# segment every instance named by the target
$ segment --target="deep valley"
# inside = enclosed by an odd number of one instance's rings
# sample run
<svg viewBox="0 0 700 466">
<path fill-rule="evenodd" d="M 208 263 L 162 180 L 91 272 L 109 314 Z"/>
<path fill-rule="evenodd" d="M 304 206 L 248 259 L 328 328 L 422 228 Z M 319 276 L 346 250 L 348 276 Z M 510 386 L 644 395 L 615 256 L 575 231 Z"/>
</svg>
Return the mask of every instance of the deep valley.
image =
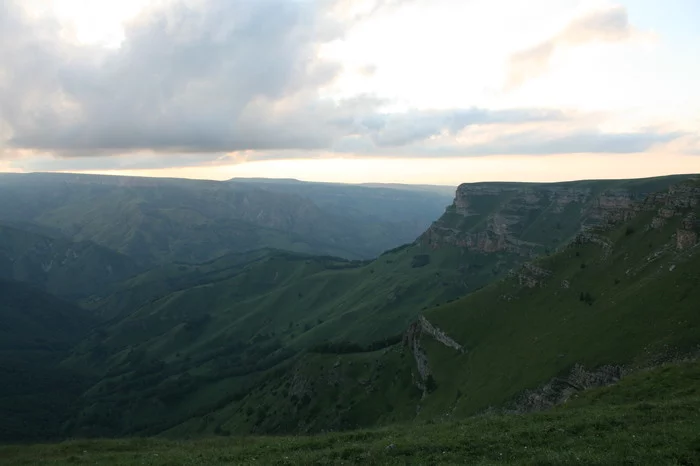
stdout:
<svg viewBox="0 0 700 466">
<path fill-rule="evenodd" d="M 91 462 L 128 465 L 135 456 L 148 455 L 149 464 L 252 462 L 279 464 L 351 462 L 402 464 L 406 461 L 545 464 L 610 463 L 633 457 L 652 459 L 655 464 L 693 464 L 700 459 L 696 437 L 690 433 L 699 413 L 697 356 L 700 349 L 700 257 L 698 253 L 700 178 L 689 176 L 559 183 L 479 183 L 459 185 L 452 201 L 440 190 L 245 180 L 224 183 L 41 174 L 0 177 L 0 336 L 0 439 L 7 443 L 72 441 L 28 449 L 0 447 L 0 457 L 12 464 Z M 657 438 L 661 430 L 666 441 L 657 449 L 631 446 Z M 605 458 L 585 445 L 614 449 Z"/>
</svg>

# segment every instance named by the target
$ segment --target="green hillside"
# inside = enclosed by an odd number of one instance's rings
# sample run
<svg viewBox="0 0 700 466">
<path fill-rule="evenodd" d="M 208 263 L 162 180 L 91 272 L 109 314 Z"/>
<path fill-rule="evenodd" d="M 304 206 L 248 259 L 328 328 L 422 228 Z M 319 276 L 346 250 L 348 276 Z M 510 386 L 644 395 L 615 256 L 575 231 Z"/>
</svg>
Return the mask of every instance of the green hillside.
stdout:
<svg viewBox="0 0 700 466">
<path fill-rule="evenodd" d="M 205 422 L 198 417 L 171 431 L 175 435 L 221 429 L 237 433 L 250 432 L 314 431 L 351 428 L 416 419 L 461 418 L 496 407 L 524 410 L 548 407 L 564 397 L 569 386 L 582 387 L 613 382 L 627 371 L 695 351 L 700 343 L 700 322 L 696 307 L 700 266 L 696 252 L 697 226 L 694 219 L 700 193 L 694 183 L 635 205 L 633 219 L 583 233 L 566 248 L 516 270 L 512 275 L 450 304 L 438 306 L 423 313 L 427 324 L 415 323 L 404 335 L 404 342 L 374 352 L 341 345 L 328 345 L 298 359 L 284 371 L 272 371 L 245 396 L 211 412 Z M 436 341 L 434 327 L 444 330 L 446 338 Z"/>
<path fill-rule="evenodd" d="M 687 186 L 688 192 L 675 194 L 648 205 L 648 209 L 614 228 L 582 234 L 568 248 L 557 254 L 537 260 L 532 267 L 521 269 L 512 276 L 458 302 L 429 311 L 424 317 L 465 348 L 464 355 L 449 349 L 429 337 L 424 339 L 432 375 L 438 387 L 434 396 L 428 397 L 421 415 L 428 416 L 449 412 L 463 416 L 512 401 L 525 390 L 534 390 L 555 377 L 567 376 L 577 363 L 592 371 L 606 365 L 621 365 L 628 369 L 648 365 L 696 350 L 700 344 L 700 318 L 696 305 L 700 300 L 700 258 L 695 247 L 698 183 Z"/>
<path fill-rule="evenodd" d="M 694 353 L 700 342 L 699 319 L 695 308 L 699 267 L 697 245 L 700 183 L 691 177 L 671 177 L 628 181 L 620 180 L 546 184 L 489 183 L 460 186 L 448 211 L 413 242 L 388 251 L 372 260 L 351 260 L 264 248 L 229 254 L 202 263 L 163 263 L 79 302 L 100 322 L 66 351 L 53 369 L 80 374 L 82 388 L 72 407 L 76 410 L 60 424 L 62 435 L 82 437 L 156 436 L 181 438 L 192 436 L 309 433 L 388 426 L 462 420 L 485 413 L 519 413 L 548 409 L 574 397 L 587 388 L 612 384 L 639 370 Z"/>
<path fill-rule="evenodd" d="M 232 255 L 204 264 L 161 267 L 126 282 L 118 293 L 90 303 L 95 311 L 111 320 L 79 345 L 65 364 L 92 373 L 102 381 L 83 395 L 83 414 L 73 427 L 80 432 L 107 435 L 168 432 L 175 435 L 226 429 L 236 433 L 307 431 L 353 428 L 415 419 L 439 416 L 452 411 L 461 417 L 507 403 L 526 390 L 539 387 L 578 364 L 595 369 L 600 365 L 627 363 L 643 352 L 637 342 L 649 345 L 662 338 L 651 307 L 641 324 L 643 336 L 616 346 L 620 354 L 582 342 L 593 340 L 600 346 L 604 340 L 596 333 L 609 332 L 612 343 L 621 338 L 613 324 L 626 318 L 628 296 L 644 296 L 631 287 L 644 287 L 646 276 L 621 273 L 616 266 L 632 270 L 647 263 L 649 254 L 676 267 L 667 275 L 657 273 L 650 278 L 663 288 L 676 289 L 666 282 L 684 271 L 683 256 L 692 268 L 692 250 L 674 251 L 673 236 L 690 214 L 680 207 L 660 223 L 653 220 L 666 205 L 694 200 L 694 192 L 649 197 L 644 190 L 677 180 L 657 180 L 598 182 L 517 187 L 468 194 L 483 202 L 470 202 L 468 216 L 460 206 L 460 192 L 453 208 L 417 242 L 387 253 L 370 262 L 354 262 L 268 250 Z M 519 234 L 573 212 L 577 212 L 575 232 L 585 226 L 588 232 L 559 252 L 531 263 L 534 252 L 549 242 L 543 233 L 522 252 Z M 419 340 L 431 378 L 417 375 L 409 347 L 396 345 L 421 313 L 467 350 L 463 354 L 423 337 Z M 459 238 L 486 237 L 490 246 L 464 245 L 440 233 L 458 209 L 473 225 L 458 230 Z M 691 342 L 698 332 L 686 306 L 676 314 Z M 489 283 L 526 261 L 529 267 L 493 285 Z M 562 189 L 573 206 L 551 213 L 551 204 L 559 204 Z M 568 332 L 586 330 L 575 352 L 564 345 L 577 340 Z M 508 217 L 508 229 L 493 225 L 492 218 Z M 680 336 L 670 342 L 689 349 Z M 552 228 L 550 239 L 563 235 L 560 229 Z M 459 302 L 454 299 L 484 286 Z M 512 353 L 533 356 L 524 362 Z M 602 277 L 610 272 L 616 276 L 603 283 Z M 524 199 L 531 209 L 516 208 Z M 453 374 L 469 374 L 464 381 Z M 619 191 L 628 182 L 632 190 Z M 552 326 L 564 319 L 558 331 Z M 607 293 L 610 301 L 599 301 Z"/>
<path fill-rule="evenodd" d="M 615 386 L 590 391 L 565 405 L 544 413 L 521 415 L 488 415 L 457 421 L 403 424 L 386 428 L 312 436 L 238 437 L 222 432 L 216 437 L 179 441 L 156 439 L 97 440 L 91 441 L 75 440 L 52 445 L 8 446 L 0 447 L 0 461 L 8 465 L 51 464 L 59 465 L 86 464 L 118 465 L 225 464 L 464 464 L 563 465 L 596 464 L 600 465 L 641 464 L 671 465 L 700 463 L 700 450 L 696 428 L 700 419 L 700 363 L 688 362 L 665 366 L 631 375 Z"/>
<path fill-rule="evenodd" d="M 22 283 L 0 280 L 0 381 L 0 413 L 0 439 L 7 441 L 25 441 L 33 439 L 53 439 L 61 437 L 62 423 L 74 415 L 78 397 L 89 385 L 84 377 L 59 365 L 60 361 L 68 355 L 74 344 L 86 335 L 95 321 L 90 315 L 75 306 Z"/>
</svg>

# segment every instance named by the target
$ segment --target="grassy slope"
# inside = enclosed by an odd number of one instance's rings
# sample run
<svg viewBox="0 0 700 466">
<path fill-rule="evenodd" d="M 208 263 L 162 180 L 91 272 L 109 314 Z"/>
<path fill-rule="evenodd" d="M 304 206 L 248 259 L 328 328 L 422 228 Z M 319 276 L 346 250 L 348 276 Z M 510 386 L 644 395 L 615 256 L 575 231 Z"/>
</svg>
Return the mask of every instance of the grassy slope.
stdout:
<svg viewBox="0 0 700 466">
<path fill-rule="evenodd" d="M 530 289 L 520 286 L 515 278 L 504 280 L 457 302 L 426 313 L 428 320 L 440 327 L 467 349 L 466 354 L 459 354 L 434 342 L 428 342 L 428 354 L 439 390 L 427 399 L 422 415 L 429 416 L 452 410 L 457 416 L 471 414 L 488 407 L 501 405 L 525 390 L 535 388 L 553 377 L 564 374 L 577 362 L 591 369 L 606 364 L 644 365 L 652 357 L 669 353 L 690 351 L 700 343 L 700 318 L 696 305 L 700 300 L 700 263 L 695 250 L 677 253 L 672 237 L 681 218 L 674 217 L 663 228 L 644 231 L 654 213 L 639 214 L 632 222 L 607 233 L 615 245 L 609 258 L 596 244 L 575 245 L 553 256 L 541 259 L 537 264 L 553 273 L 543 281 L 542 286 Z M 581 293 L 590 293 L 594 300 L 592 306 L 580 300 Z M 562 286 L 563 280 L 569 281 L 569 289 Z M 458 397 L 458 390 L 468 396 Z M 628 227 L 635 231 L 627 236 Z"/>
<path fill-rule="evenodd" d="M 73 353 L 66 366 L 99 372 L 105 379 L 84 396 L 86 416 L 78 421 L 81 428 L 99 424 L 121 432 L 131 432 L 158 423 L 181 422 L 191 416 L 200 417 L 203 411 L 214 409 L 238 391 L 251 386 L 265 370 L 322 340 L 341 338 L 368 342 L 400 332 L 416 314 L 407 314 L 403 305 L 410 301 L 417 310 L 444 298 L 446 276 L 437 276 L 431 266 L 416 268 L 409 266 L 415 254 L 409 248 L 382 257 L 380 264 L 362 267 L 355 263 L 332 259 L 269 251 L 232 256 L 201 266 L 176 266 L 149 273 L 131 280 L 123 291 L 104 303 L 108 309 L 121 308 L 128 302 L 143 301 L 147 303 L 129 315 L 114 318 L 113 322 L 95 331 Z M 406 287 L 405 283 L 416 284 L 397 300 L 397 288 Z M 139 404 L 143 399 L 152 401 L 151 410 L 142 409 Z M 116 421 L 112 416 L 117 408 L 123 417 L 134 420 Z M 385 283 L 379 283 L 373 278 L 381 272 Z M 372 314 L 383 314 L 384 319 L 371 320 Z M 354 317 L 364 313 L 364 320 Z"/>
<path fill-rule="evenodd" d="M 0 377 L 3 382 L 0 386 L 0 439 L 18 441 L 59 438 L 61 434 L 61 423 L 73 415 L 79 394 L 89 386 L 83 378 L 74 372 L 58 366 L 58 362 L 66 356 L 73 345 L 88 332 L 94 321 L 88 314 L 73 305 L 21 283 L 0 280 Z"/>
<path fill-rule="evenodd" d="M 78 421 L 85 432 L 100 424 L 121 433 L 133 432 L 152 433 L 191 418 L 172 433 L 211 431 L 218 426 L 237 432 L 335 429 L 398 421 L 415 417 L 417 391 L 411 382 L 410 359 L 398 354 L 330 355 L 305 356 L 302 351 L 323 340 L 346 340 L 367 343 L 401 332 L 423 310 L 451 299 L 468 289 L 483 285 L 493 278 L 493 269 L 485 265 L 518 263 L 517 256 L 505 254 L 477 254 L 449 247 L 432 250 L 415 244 L 386 254 L 366 265 L 271 251 L 229 257 L 199 266 L 175 266 L 159 269 L 132 280 L 123 291 L 104 303 L 109 312 L 126 307 L 139 308 L 92 335 L 69 360 L 72 367 L 92 367 L 108 377 L 85 395 L 85 409 L 92 414 Z M 599 340 L 596 332 L 607 331 L 607 315 L 623 319 L 598 302 L 592 307 L 579 301 L 579 293 L 584 290 L 598 297 L 602 271 L 611 272 L 622 263 L 617 257 L 632 252 L 632 262 L 642 260 L 650 240 L 658 246 L 667 242 L 675 226 L 669 223 L 663 231 L 624 236 L 614 258 L 597 264 L 602 252 L 594 245 L 568 250 L 543 261 L 544 267 L 557 270 L 546 289 L 524 290 L 509 280 L 474 294 L 462 301 L 427 312 L 428 317 L 471 350 L 461 356 L 426 340 L 439 390 L 425 401 L 421 416 L 434 416 L 453 409 L 458 390 L 474 392 L 455 407 L 460 416 L 506 401 L 520 391 L 537 386 L 577 362 L 590 363 L 583 356 L 596 354 L 584 340 L 576 352 L 559 351 L 556 346 L 570 341 L 567 332 L 579 327 L 581 314 L 591 318 L 582 339 Z M 638 276 L 615 285 L 611 290 L 623 300 Z M 417 255 L 430 254 L 431 261 L 423 267 L 411 267 Z M 292 389 L 287 382 L 291 370 L 303 386 Z M 352 357 L 358 357 L 366 370 L 349 369 Z M 559 290 L 561 279 L 571 280 L 571 288 L 565 293 Z M 484 217 L 499 206 L 494 202 L 482 208 Z M 454 372 L 471 374 L 476 369 L 479 377 L 454 377 Z M 389 391 L 393 396 L 378 400 L 374 392 Z M 576 251 L 590 265 L 581 270 Z M 515 301 L 503 301 L 501 296 L 518 293 Z M 532 358 L 510 357 L 514 349 Z M 388 389 L 394 379 L 401 379 L 403 385 Z M 117 411 L 130 420 L 117 421 Z M 561 318 L 561 333 L 553 330 Z M 140 403 L 146 399 L 150 404 L 147 410 Z M 492 354 L 497 370 L 490 369 Z M 327 373 L 340 373 L 327 381 Z M 637 222 L 649 222 L 650 218 L 640 217 Z M 127 303 L 148 302 L 139 307 Z M 456 370 L 466 364 L 470 371 Z"/>
<path fill-rule="evenodd" d="M 651 364 L 659 359 L 695 350 L 700 342 L 700 315 L 696 312 L 700 296 L 700 270 L 698 248 L 681 252 L 676 251 L 673 237 L 681 217 L 671 218 L 663 228 L 645 230 L 655 212 L 645 212 L 605 234 L 615 245 L 609 256 L 597 244 L 581 243 L 535 262 L 552 273 L 536 288 L 523 287 L 516 276 L 504 279 L 458 301 L 425 311 L 426 318 L 468 349 L 464 355 L 425 336 L 422 340 L 438 388 L 421 400 L 409 370 L 415 364 L 407 348 L 400 346 L 375 352 L 354 354 L 328 354 L 308 356 L 284 373 L 272 375 L 247 396 L 223 410 L 211 414 L 207 423 L 191 421 L 170 432 L 175 435 L 197 432 L 211 432 L 217 427 L 234 432 L 338 429 L 395 422 L 409 419 L 460 418 L 512 402 L 525 392 L 541 386 L 556 376 L 566 376 L 576 363 L 591 369 L 608 364 L 621 364 L 632 368 Z M 255 417 L 246 408 L 263 406 L 268 416 Z M 581 300 L 581 293 L 589 293 L 593 299 L 592 305 Z M 290 387 L 289 379 L 296 380 L 296 388 Z M 298 401 L 307 394 L 309 403 Z M 362 364 L 363 370 L 356 372 L 357 364 Z"/>
<path fill-rule="evenodd" d="M 398 425 L 381 429 L 303 437 L 224 437 L 182 441 L 143 439 L 72 441 L 51 445 L 13 446 L 0 447 L 0 460 L 6 465 L 55 464 L 153 465 L 186 464 L 473 464 L 537 464 L 548 465 L 577 464 L 650 464 L 663 465 L 696 464 L 700 461 L 700 447 L 696 429 L 700 419 L 700 363 L 688 362 L 633 374 L 615 386 L 592 390 L 565 405 L 548 412 L 523 415 L 494 415 L 475 417 L 463 421 L 425 424 Z"/>
</svg>

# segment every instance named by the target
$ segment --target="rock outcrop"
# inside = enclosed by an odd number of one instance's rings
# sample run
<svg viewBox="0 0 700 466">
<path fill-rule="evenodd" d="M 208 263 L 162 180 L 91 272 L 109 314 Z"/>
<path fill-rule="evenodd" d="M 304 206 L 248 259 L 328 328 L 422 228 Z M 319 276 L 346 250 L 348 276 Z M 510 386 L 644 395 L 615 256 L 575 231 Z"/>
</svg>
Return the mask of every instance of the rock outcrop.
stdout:
<svg viewBox="0 0 700 466">
<path fill-rule="evenodd" d="M 698 234 L 697 232 L 699 228 L 698 222 L 694 213 L 690 213 L 685 217 L 681 223 L 681 227 L 676 232 L 676 250 L 682 251 L 694 247 L 698 241 Z"/>
<path fill-rule="evenodd" d="M 519 270 L 511 273 L 517 278 L 520 285 L 530 288 L 534 288 L 542 285 L 544 279 L 551 275 L 551 272 L 547 270 L 530 263 L 525 263 Z"/>
<path fill-rule="evenodd" d="M 430 227 L 418 240 L 436 249 L 446 244 L 484 253 L 509 252 L 524 256 L 533 256 L 554 245 L 560 245 L 568 239 L 566 232 L 556 230 L 571 228 L 571 214 L 577 215 L 573 226 L 574 232 L 587 224 L 603 225 L 626 220 L 634 215 L 638 202 L 644 199 L 645 193 L 632 190 L 619 189 L 597 192 L 590 187 L 580 187 L 575 183 L 529 185 L 492 184 L 463 184 L 457 190 L 454 202 L 443 216 Z M 534 228 L 542 228 L 539 232 Z"/>
<path fill-rule="evenodd" d="M 420 316 L 418 320 L 409 326 L 403 337 L 403 343 L 411 352 L 416 363 L 417 377 L 414 377 L 414 384 L 426 395 L 428 388 L 427 382 L 431 374 L 428 358 L 426 353 L 421 344 L 421 340 L 424 335 L 429 336 L 446 346 L 462 353 L 466 351 L 464 347 L 451 338 L 444 332 L 430 323 L 425 317 Z"/>
<path fill-rule="evenodd" d="M 700 201 L 700 189 L 694 181 L 667 179 L 668 187 L 659 186 L 659 180 L 647 182 L 632 181 L 622 186 L 607 181 L 542 184 L 476 183 L 459 185 L 453 203 L 442 217 L 437 221 L 419 238 L 419 242 L 435 249 L 445 246 L 454 246 L 481 253 L 509 252 L 526 258 L 536 256 L 549 249 L 562 246 L 578 233 L 606 229 L 630 220 L 643 211 L 657 211 L 649 228 L 660 228 L 674 217 L 697 205 Z M 679 249 L 697 241 L 696 226 L 694 226 L 680 233 Z M 595 242 L 606 249 L 606 244 L 592 235 L 578 240 Z"/>
<path fill-rule="evenodd" d="M 582 365 L 576 364 L 567 377 L 555 378 L 540 388 L 526 392 L 516 401 L 514 407 L 508 411 L 521 413 L 545 410 L 567 401 L 572 395 L 591 388 L 600 387 L 617 383 L 624 375 L 624 369 L 620 366 L 604 366 L 592 371 L 588 371 Z"/>
<path fill-rule="evenodd" d="M 430 323 L 424 316 L 419 316 L 419 322 L 421 331 L 428 335 L 432 337 L 436 340 L 444 345 L 462 353 L 466 350 L 458 343 L 454 340 L 448 336 L 441 330 Z"/>
</svg>

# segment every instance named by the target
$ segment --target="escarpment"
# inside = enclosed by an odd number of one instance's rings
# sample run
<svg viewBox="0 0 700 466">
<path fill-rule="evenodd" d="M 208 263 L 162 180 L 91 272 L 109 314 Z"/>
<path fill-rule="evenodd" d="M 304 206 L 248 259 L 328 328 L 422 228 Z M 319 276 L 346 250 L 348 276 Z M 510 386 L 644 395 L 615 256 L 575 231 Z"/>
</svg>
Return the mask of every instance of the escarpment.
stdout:
<svg viewBox="0 0 700 466">
<path fill-rule="evenodd" d="M 673 179 L 660 189 L 657 180 L 636 181 L 624 184 L 601 181 L 543 184 L 476 183 L 459 185 L 453 204 L 447 210 L 417 241 L 436 250 L 446 246 L 453 246 L 479 253 L 511 253 L 525 258 L 533 257 L 565 245 L 582 232 L 613 226 L 631 219 L 640 211 L 659 210 L 652 224 L 658 227 L 668 219 L 697 204 L 700 188 L 688 183 L 672 184 Z M 679 249 L 698 241 L 693 227 L 679 231 Z"/>
</svg>

